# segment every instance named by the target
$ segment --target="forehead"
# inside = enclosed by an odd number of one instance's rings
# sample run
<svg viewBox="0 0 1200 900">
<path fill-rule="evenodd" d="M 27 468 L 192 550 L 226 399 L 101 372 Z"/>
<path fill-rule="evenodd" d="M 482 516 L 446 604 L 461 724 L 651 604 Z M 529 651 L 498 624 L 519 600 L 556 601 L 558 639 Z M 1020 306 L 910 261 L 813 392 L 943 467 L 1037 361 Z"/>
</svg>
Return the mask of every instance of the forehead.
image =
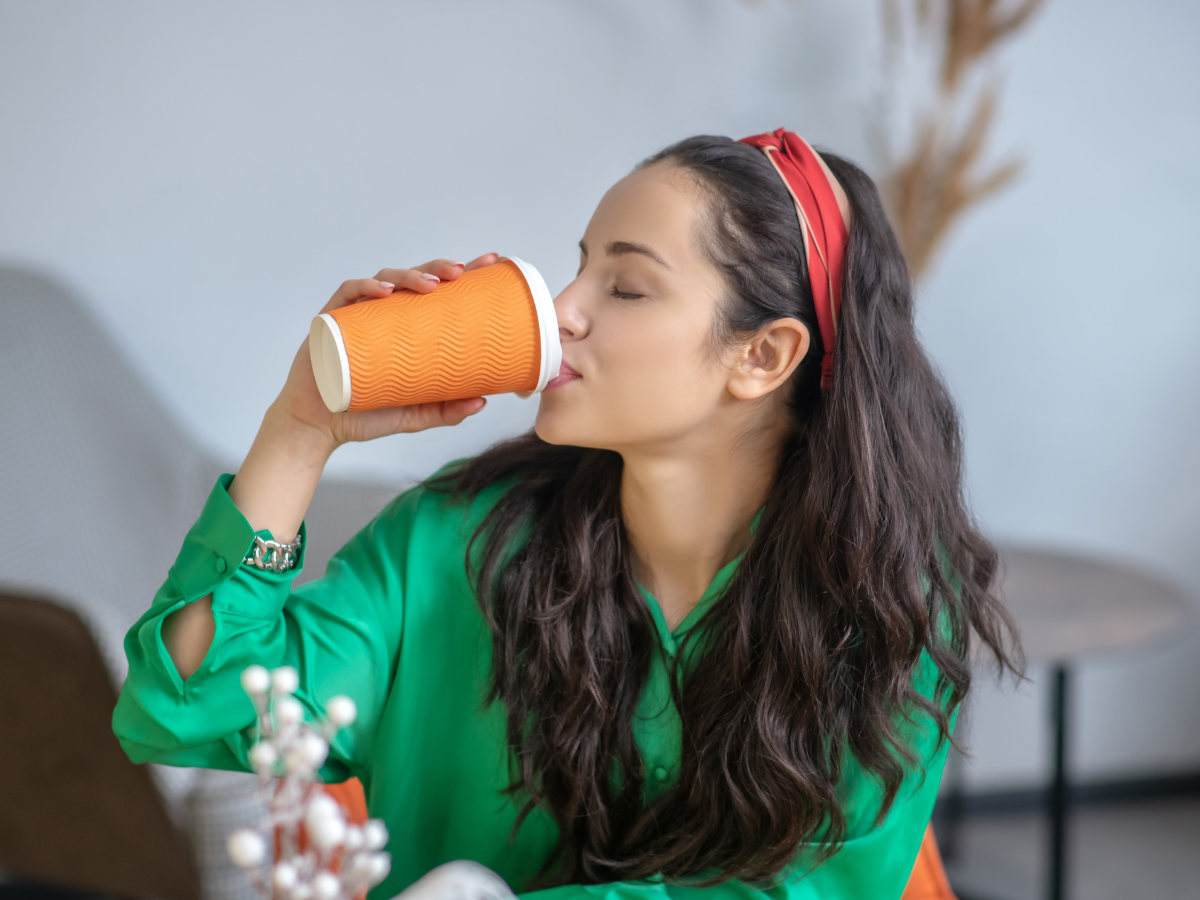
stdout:
<svg viewBox="0 0 1200 900">
<path fill-rule="evenodd" d="M 612 186 L 601 200 L 585 232 L 589 253 L 596 254 L 601 245 L 614 241 L 628 241 L 649 245 L 672 266 L 698 253 L 698 225 L 704 210 L 704 196 L 694 177 L 674 166 L 660 163 L 635 171 Z"/>
</svg>

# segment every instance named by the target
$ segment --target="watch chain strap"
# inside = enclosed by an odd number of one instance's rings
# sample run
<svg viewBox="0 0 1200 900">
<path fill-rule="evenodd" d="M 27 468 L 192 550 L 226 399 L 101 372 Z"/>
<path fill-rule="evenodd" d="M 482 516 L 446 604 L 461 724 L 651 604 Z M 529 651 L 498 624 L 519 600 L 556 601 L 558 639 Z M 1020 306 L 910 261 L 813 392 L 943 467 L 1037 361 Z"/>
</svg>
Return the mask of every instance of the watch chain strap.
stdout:
<svg viewBox="0 0 1200 900">
<path fill-rule="evenodd" d="M 243 560 L 243 564 L 250 564 L 260 569 L 267 569 L 277 572 L 283 572 L 294 568 L 298 560 L 302 539 L 299 533 L 291 543 L 283 543 L 256 535 L 249 552 Z"/>
</svg>

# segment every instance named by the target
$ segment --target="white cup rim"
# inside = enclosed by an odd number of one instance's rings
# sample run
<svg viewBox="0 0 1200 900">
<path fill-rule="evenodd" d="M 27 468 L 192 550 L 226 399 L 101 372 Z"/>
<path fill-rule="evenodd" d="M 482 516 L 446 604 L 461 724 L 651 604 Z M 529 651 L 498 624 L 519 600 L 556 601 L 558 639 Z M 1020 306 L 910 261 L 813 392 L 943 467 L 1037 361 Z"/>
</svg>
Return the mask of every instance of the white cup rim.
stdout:
<svg viewBox="0 0 1200 900">
<path fill-rule="evenodd" d="M 540 336 L 541 362 L 538 382 L 533 392 L 541 392 L 548 382 L 559 374 L 562 361 L 562 351 L 553 299 L 547 286 L 539 271 L 531 264 L 513 256 L 501 257 L 512 262 L 521 272 L 529 288 L 534 300 L 538 321 Z"/>
<path fill-rule="evenodd" d="M 352 395 L 352 389 L 348 355 L 340 328 L 335 318 L 328 313 L 321 313 L 312 320 L 309 339 L 310 359 L 320 395 L 330 412 L 342 412 L 348 410 Z"/>
</svg>

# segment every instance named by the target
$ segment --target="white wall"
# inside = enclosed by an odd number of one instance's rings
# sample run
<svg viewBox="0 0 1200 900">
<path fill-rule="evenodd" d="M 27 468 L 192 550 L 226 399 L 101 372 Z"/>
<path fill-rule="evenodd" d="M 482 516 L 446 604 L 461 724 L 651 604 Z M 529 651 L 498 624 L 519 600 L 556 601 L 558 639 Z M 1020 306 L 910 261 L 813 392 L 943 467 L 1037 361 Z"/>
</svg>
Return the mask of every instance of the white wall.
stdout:
<svg viewBox="0 0 1200 900">
<path fill-rule="evenodd" d="M 314 315 L 340 281 L 439 256 L 465 258 L 494 249 L 531 259 L 557 292 L 573 274 L 576 241 L 601 193 L 645 155 L 691 132 L 746 134 L 787 125 L 870 166 L 862 123 L 877 77 L 875 1 L 455 2 L 0 4 L 0 260 L 41 268 L 64 280 L 93 306 L 159 393 L 201 440 L 237 468 Z M 1191 261 L 1198 230 L 1197 8 L 1185 2 L 1049 1 L 1048 9 L 1003 59 L 1010 76 L 997 146 L 1019 148 L 1031 159 L 1023 182 L 964 221 L 921 293 L 920 328 L 961 404 L 967 436 L 970 494 L 994 536 L 1112 552 L 1200 589 L 1200 415 L 1200 355 L 1192 345 L 1200 320 Z M 1091 776 L 1200 768 L 1200 640 L 1194 632 L 1157 651 L 1087 664 L 1082 671 L 1079 764 Z M 328 471 L 401 481 L 529 426 L 535 406 L 509 396 L 460 427 L 342 447 Z M 973 710 L 977 756 L 968 774 L 979 785 L 1026 783 L 1042 770 L 1040 693 L 982 692 Z"/>
<path fill-rule="evenodd" d="M 1200 298 L 1195 272 L 1200 194 L 1200 54 L 1200 8 L 1188 3 L 1052 1 L 1006 59 L 1010 75 L 997 144 L 1021 150 L 1030 160 L 1022 182 L 964 222 L 920 296 L 920 328 L 964 410 L 971 501 L 995 537 L 1103 553 L 1148 567 L 1195 590 L 1200 582 Z M 1076 719 L 1079 767 L 1085 776 L 1105 777 L 1200 769 L 1200 636 L 1194 620 L 1191 629 L 1153 647 L 1089 662 L 1081 668 Z M 1023 689 L 1023 699 L 984 694 L 976 699 L 976 783 L 996 784 L 1029 777 L 1045 757 L 1045 690 Z"/>
</svg>

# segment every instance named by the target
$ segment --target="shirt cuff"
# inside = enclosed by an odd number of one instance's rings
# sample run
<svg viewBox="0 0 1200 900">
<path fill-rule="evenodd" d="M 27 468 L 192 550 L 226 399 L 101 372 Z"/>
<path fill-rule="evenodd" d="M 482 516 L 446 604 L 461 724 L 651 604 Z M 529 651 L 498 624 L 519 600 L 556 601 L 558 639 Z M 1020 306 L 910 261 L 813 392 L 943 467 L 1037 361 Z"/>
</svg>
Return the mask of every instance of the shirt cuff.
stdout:
<svg viewBox="0 0 1200 900">
<path fill-rule="evenodd" d="M 255 531 L 229 496 L 227 490 L 236 473 L 222 473 L 211 490 L 200 515 L 186 536 L 179 553 L 168 574 L 187 603 L 211 593 L 237 573 L 250 549 L 256 534 L 267 539 L 275 539 L 268 529 Z M 307 547 L 306 523 L 302 521 L 298 533 L 301 539 L 301 546 L 295 566 L 283 573 L 248 565 L 243 568 L 257 578 L 272 582 L 288 583 L 303 569 Z"/>
</svg>

